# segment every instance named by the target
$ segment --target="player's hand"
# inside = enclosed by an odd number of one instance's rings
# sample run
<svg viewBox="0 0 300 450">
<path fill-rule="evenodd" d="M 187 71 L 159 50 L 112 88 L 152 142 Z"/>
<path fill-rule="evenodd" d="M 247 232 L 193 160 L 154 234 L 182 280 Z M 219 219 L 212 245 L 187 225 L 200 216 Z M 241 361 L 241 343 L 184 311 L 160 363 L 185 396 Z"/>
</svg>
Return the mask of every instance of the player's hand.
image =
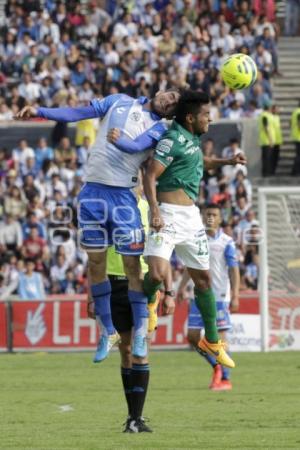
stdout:
<svg viewBox="0 0 300 450">
<path fill-rule="evenodd" d="M 179 288 L 177 292 L 176 299 L 176 300 L 179 304 L 183 302 L 187 297 L 186 294 L 186 290 L 183 288 Z"/>
<path fill-rule="evenodd" d="M 247 164 L 247 160 L 244 154 L 242 153 L 238 153 L 237 155 L 233 156 L 234 157 L 230 159 L 231 163 L 230 164 L 234 166 L 238 164 L 246 165 Z"/>
<path fill-rule="evenodd" d="M 14 119 L 19 120 L 26 120 L 28 119 L 37 117 L 37 108 L 35 108 L 31 106 L 26 106 L 20 110 L 14 117 Z"/>
<path fill-rule="evenodd" d="M 161 230 L 160 229 L 164 227 L 164 222 L 161 216 L 160 211 L 158 207 L 155 208 L 151 210 L 151 214 L 150 227 L 156 230 L 157 232 Z"/>
<path fill-rule="evenodd" d="M 230 306 L 230 312 L 233 313 L 237 313 L 239 310 L 239 298 L 237 296 L 233 296 L 231 299 Z"/>
<path fill-rule="evenodd" d="M 118 139 L 120 138 L 121 134 L 121 133 L 120 129 L 116 128 L 110 128 L 107 134 L 107 139 L 109 143 L 115 144 Z"/>
<path fill-rule="evenodd" d="M 175 302 L 173 297 L 168 295 L 165 295 L 162 301 L 162 313 L 165 317 L 165 315 L 170 315 L 174 314 L 175 308 Z"/>
<path fill-rule="evenodd" d="M 93 301 L 89 299 L 87 303 L 87 313 L 88 317 L 95 320 L 96 316 L 95 318 L 94 303 Z"/>
</svg>

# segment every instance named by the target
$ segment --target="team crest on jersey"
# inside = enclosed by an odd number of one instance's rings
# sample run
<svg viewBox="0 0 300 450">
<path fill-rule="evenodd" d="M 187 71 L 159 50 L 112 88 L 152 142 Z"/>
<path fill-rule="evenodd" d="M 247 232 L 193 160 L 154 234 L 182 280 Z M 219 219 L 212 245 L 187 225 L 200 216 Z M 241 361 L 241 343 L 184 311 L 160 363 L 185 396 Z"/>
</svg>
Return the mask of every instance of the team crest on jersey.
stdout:
<svg viewBox="0 0 300 450">
<path fill-rule="evenodd" d="M 164 153 L 169 153 L 173 145 L 173 141 L 170 139 L 164 139 L 160 141 L 159 142 L 156 148 L 157 153 L 161 154 Z"/>
<path fill-rule="evenodd" d="M 125 108 L 123 107 L 118 107 L 116 110 L 118 114 L 122 114 L 125 110 Z"/>
<path fill-rule="evenodd" d="M 141 113 L 139 112 L 134 112 L 132 113 L 131 113 L 129 117 L 130 117 L 130 119 L 136 122 L 138 122 L 139 121 L 141 117 Z"/>
<path fill-rule="evenodd" d="M 183 135 L 179 135 L 178 140 L 179 143 L 184 143 L 185 141 L 185 137 Z"/>
</svg>

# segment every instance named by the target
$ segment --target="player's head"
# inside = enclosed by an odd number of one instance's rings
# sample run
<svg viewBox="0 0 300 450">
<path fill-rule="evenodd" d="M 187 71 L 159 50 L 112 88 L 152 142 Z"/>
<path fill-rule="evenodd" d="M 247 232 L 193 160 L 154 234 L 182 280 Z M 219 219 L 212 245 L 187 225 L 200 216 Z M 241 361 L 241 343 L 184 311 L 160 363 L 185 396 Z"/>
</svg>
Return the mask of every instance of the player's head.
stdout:
<svg viewBox="0 0 300 450">
<path fill-rule="evenodd" d="M 207 205 L 204 212 L 204 220 L 206 228 L 207 231 L 212 230 L 210 231 L 215 231 L 220 227 L 222 220 L 221 212 L 219 204 L 215 204 L 211 203 L 211 204 Z"/>
<path fill-rule="evenodd" d="M 165 92 L 160 91 L 156 94 L 154 98 L 151 99 L 151 107 L 152 111 L 159 115 L 160 117 L 169 118 L 173 118 L 177 104 L 180 98 L 180 94 L 179 90 L 175 89 L 170 89 Z"/>
<path fill-rule="evenodd" d="M 175 120 L 181 125 L 188 130 L 193 134 L 199 135 L 208 132 L 209 123 L 211 122 L 210 115 L 210 98 L 206 93 L 197 91 L 189 90 L 185 90 L 181 95 L 179 100 L 177 106 L 175 114 Z"/>
</svg>

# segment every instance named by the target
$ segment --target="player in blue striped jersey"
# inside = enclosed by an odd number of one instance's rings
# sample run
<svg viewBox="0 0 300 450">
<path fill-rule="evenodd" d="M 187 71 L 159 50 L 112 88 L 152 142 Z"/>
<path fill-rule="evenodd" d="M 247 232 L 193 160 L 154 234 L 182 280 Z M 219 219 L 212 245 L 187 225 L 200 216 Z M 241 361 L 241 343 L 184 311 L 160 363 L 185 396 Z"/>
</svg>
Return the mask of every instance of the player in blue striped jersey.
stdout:
<svg viewBox="0 0 300 450">
<path fill-rule="evenodd" d="M 138 183 L 138 169 L 149 158 L 151 150 L 166 130 L 166 126 L 160 119 L 172 117 L 180 94 L 175 90 L 170 90 L 164 93 L 160 92 L 150 100 L 145 97 L 134 99 L 124 94 L 115 94 L 102 99 L 94 99 L 89 106 L 72 108 L 68 107 L 58 108 L 35 108 L 27 105 L 17 115 L 16 119 L 28 119 L 34 117 L 40 117 L 61 122 L 74 122 L 91 118 L 100 118 L 101 122 L 95 143 L 90 152 L 86 166 L 84 184 L 78 198 L 78 219 L 81 244 L 88 254 L 89 276 L 97 320 L 101 328 L 101 334 L 94 361 L 99 362 L 106 358 L 112 346 L 118 342 L 119 338 L 111 320 L 110 301 L 111 286 L 106 272 L 106 248 L 113 244 L 117 252 L 122 254 L 124 266 L 129 283 L 129 297 L 133 311 L 134 327 L 133 355 L 142 358 L 148 353 L 146 339 L 148 327 L 148 319 L 147 299 L 143 293 L 139 257 L 144 251 L 144 232 L 136 198 L 131 189 Z"/>
</svg>

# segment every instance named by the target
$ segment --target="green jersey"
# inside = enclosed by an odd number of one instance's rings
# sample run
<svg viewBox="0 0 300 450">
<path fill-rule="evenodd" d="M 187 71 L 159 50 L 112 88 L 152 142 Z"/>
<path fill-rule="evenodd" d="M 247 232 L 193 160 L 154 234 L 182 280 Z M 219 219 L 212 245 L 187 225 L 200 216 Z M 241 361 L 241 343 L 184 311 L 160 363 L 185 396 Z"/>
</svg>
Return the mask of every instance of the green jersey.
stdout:
<svg viewBox="0 0 300 450">
<path fill-rule="evenodd" d="M 182 189 L 189 197 L 195 201 L 198 196 L 200 182 L 203 175 L 203 155 L 200 146 L 200 137 L 191 133 L 174 120 L 171 126 L 158 143 L 155 152 L 154 158 L 167 168 L 157 180 L 157 192 L 168 192 Z"/>
</svg>

